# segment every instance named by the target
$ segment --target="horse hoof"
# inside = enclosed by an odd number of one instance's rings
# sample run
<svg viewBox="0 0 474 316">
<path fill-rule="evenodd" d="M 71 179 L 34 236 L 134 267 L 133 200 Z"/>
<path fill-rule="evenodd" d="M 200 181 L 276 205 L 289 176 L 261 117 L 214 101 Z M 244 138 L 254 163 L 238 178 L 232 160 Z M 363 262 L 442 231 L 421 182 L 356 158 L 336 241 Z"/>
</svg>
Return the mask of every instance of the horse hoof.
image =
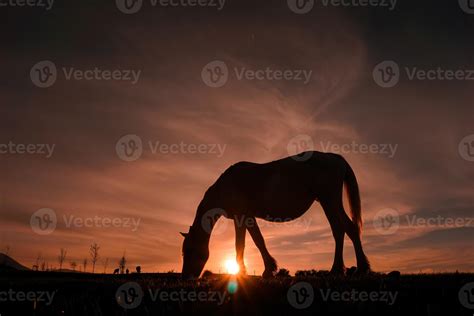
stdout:
<svg viewBox="0 0 474 316">
<path fill-rule="evenodd" d="M 370 274 L 371 272 L 370 268 L 357 268 L 354 273 L 355 276 L 366 276 Z"/>
<path fill-rule="evenodd" d="M 356 274 L 357 272 L 357 268 L 353 266 L 351 267 L 347 270 L 347 276 L 352 276 Z"/>
<path fill-rule="evenodd" d="M 330 272 L 331 275 L 338 276 L 344 276 L 348 270 L 344 267 L 340 268 L 332 268 Z"/>
</svg>

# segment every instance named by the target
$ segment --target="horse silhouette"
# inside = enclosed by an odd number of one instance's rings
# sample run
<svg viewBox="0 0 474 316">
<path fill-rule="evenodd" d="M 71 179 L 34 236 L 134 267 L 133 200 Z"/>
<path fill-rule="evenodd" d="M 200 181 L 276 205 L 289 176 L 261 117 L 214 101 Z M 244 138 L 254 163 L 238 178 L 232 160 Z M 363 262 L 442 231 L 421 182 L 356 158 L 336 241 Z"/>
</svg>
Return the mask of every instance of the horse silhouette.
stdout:
<svg viewBox="0 0 474 316">
<path fill-rule="evenodd" d="M 245 236 L 247 230 L 261 253 L 265 267 L 263 277 L 272 277 L 277 269 L 277 263 L 268 251 L 263 237 L 257 224 L 256 218 L 278 222 L 293 220 L 304 214 L 316 199 L 320 203 L 329 222 L 335 242 L 335 254 L 331 272 L 337 274 L 344 274 L 343 247 L 345 233 L 352 241 L 355 251 L 357 263 L 357 273 L 364 274 L 370 272 L 370 264 L 363 250 L 360 236 L 362 223 L 360 194 L 355 174 L 346 160 L 341 155 L 311 151 L 267 163 L 239 162 L 228 168 L 207 190 L 197 209 L 194 221 L 188 233 L 181 233 L 184 237 L 182 250 L 183 258 L 182 277 L 186 279 L 199 277 L 209 257 L 209 245 L 210 235 L 217 220 L 222 216 L 233 220 L 236 233 L 236 257 L 241 273 L 245 273 L 244 256 Z M 348 196 L 352 220 L 347 215 L 343 206 L 342 194 L 344 184 Z"/>
</svg>

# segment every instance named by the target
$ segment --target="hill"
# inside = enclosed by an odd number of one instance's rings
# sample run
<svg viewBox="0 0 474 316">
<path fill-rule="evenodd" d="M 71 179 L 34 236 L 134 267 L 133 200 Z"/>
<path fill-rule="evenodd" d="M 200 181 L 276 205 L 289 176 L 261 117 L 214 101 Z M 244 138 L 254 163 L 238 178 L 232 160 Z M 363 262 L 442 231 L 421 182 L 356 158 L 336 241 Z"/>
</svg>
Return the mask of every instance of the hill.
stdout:
<svg viewBox="0 0 474 316">
<path fill-rule="evenodd" d="M 22 265 L 15 260 L 9 256 L 3 253 L 0 253 L 0 271 L 24 271 L 31 270 L 26 267 Z"/>
</svg>

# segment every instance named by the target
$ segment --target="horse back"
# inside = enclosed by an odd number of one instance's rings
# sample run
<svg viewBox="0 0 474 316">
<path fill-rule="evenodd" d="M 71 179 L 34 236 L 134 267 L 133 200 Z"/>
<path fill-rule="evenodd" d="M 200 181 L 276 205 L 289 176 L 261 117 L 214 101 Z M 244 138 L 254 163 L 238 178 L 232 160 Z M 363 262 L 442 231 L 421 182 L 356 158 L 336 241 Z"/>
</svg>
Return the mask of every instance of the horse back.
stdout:
<svg viewBox="0 0 474 316">
<path fill-rule="evenodd" d="M 232 214 L 242 214 L 254 216 L 266 219 L 290 220 L 299 217 L 307 210 L 322 191 L 327 181 L 338 167 L 340 160 L 336 155 L 316 152 L 311 152 L 309 159 L 304 160 L 298 159 L 306 153 L 262 164 L 243 161 L 235 164 L 228 168 L 215 183 L 220 193 L 224 207 Z"/>
</svg>

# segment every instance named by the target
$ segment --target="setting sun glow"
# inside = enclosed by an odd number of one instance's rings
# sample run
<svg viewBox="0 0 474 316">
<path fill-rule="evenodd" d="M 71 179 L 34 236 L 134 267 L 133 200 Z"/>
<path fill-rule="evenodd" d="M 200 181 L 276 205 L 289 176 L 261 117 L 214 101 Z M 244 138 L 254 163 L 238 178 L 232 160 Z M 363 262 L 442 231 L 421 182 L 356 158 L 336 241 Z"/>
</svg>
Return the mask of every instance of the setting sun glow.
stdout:
<svg viewBox="0 0 474 316">
<path fill-rule="evenodd" d="M 225 261 L 225 268 L 227 273 L 235 275 L 236 273 L 237 275 L 240 269 L 240 268 L 236 261 L 231 259 L 229 259 Z"/>
</svg>

